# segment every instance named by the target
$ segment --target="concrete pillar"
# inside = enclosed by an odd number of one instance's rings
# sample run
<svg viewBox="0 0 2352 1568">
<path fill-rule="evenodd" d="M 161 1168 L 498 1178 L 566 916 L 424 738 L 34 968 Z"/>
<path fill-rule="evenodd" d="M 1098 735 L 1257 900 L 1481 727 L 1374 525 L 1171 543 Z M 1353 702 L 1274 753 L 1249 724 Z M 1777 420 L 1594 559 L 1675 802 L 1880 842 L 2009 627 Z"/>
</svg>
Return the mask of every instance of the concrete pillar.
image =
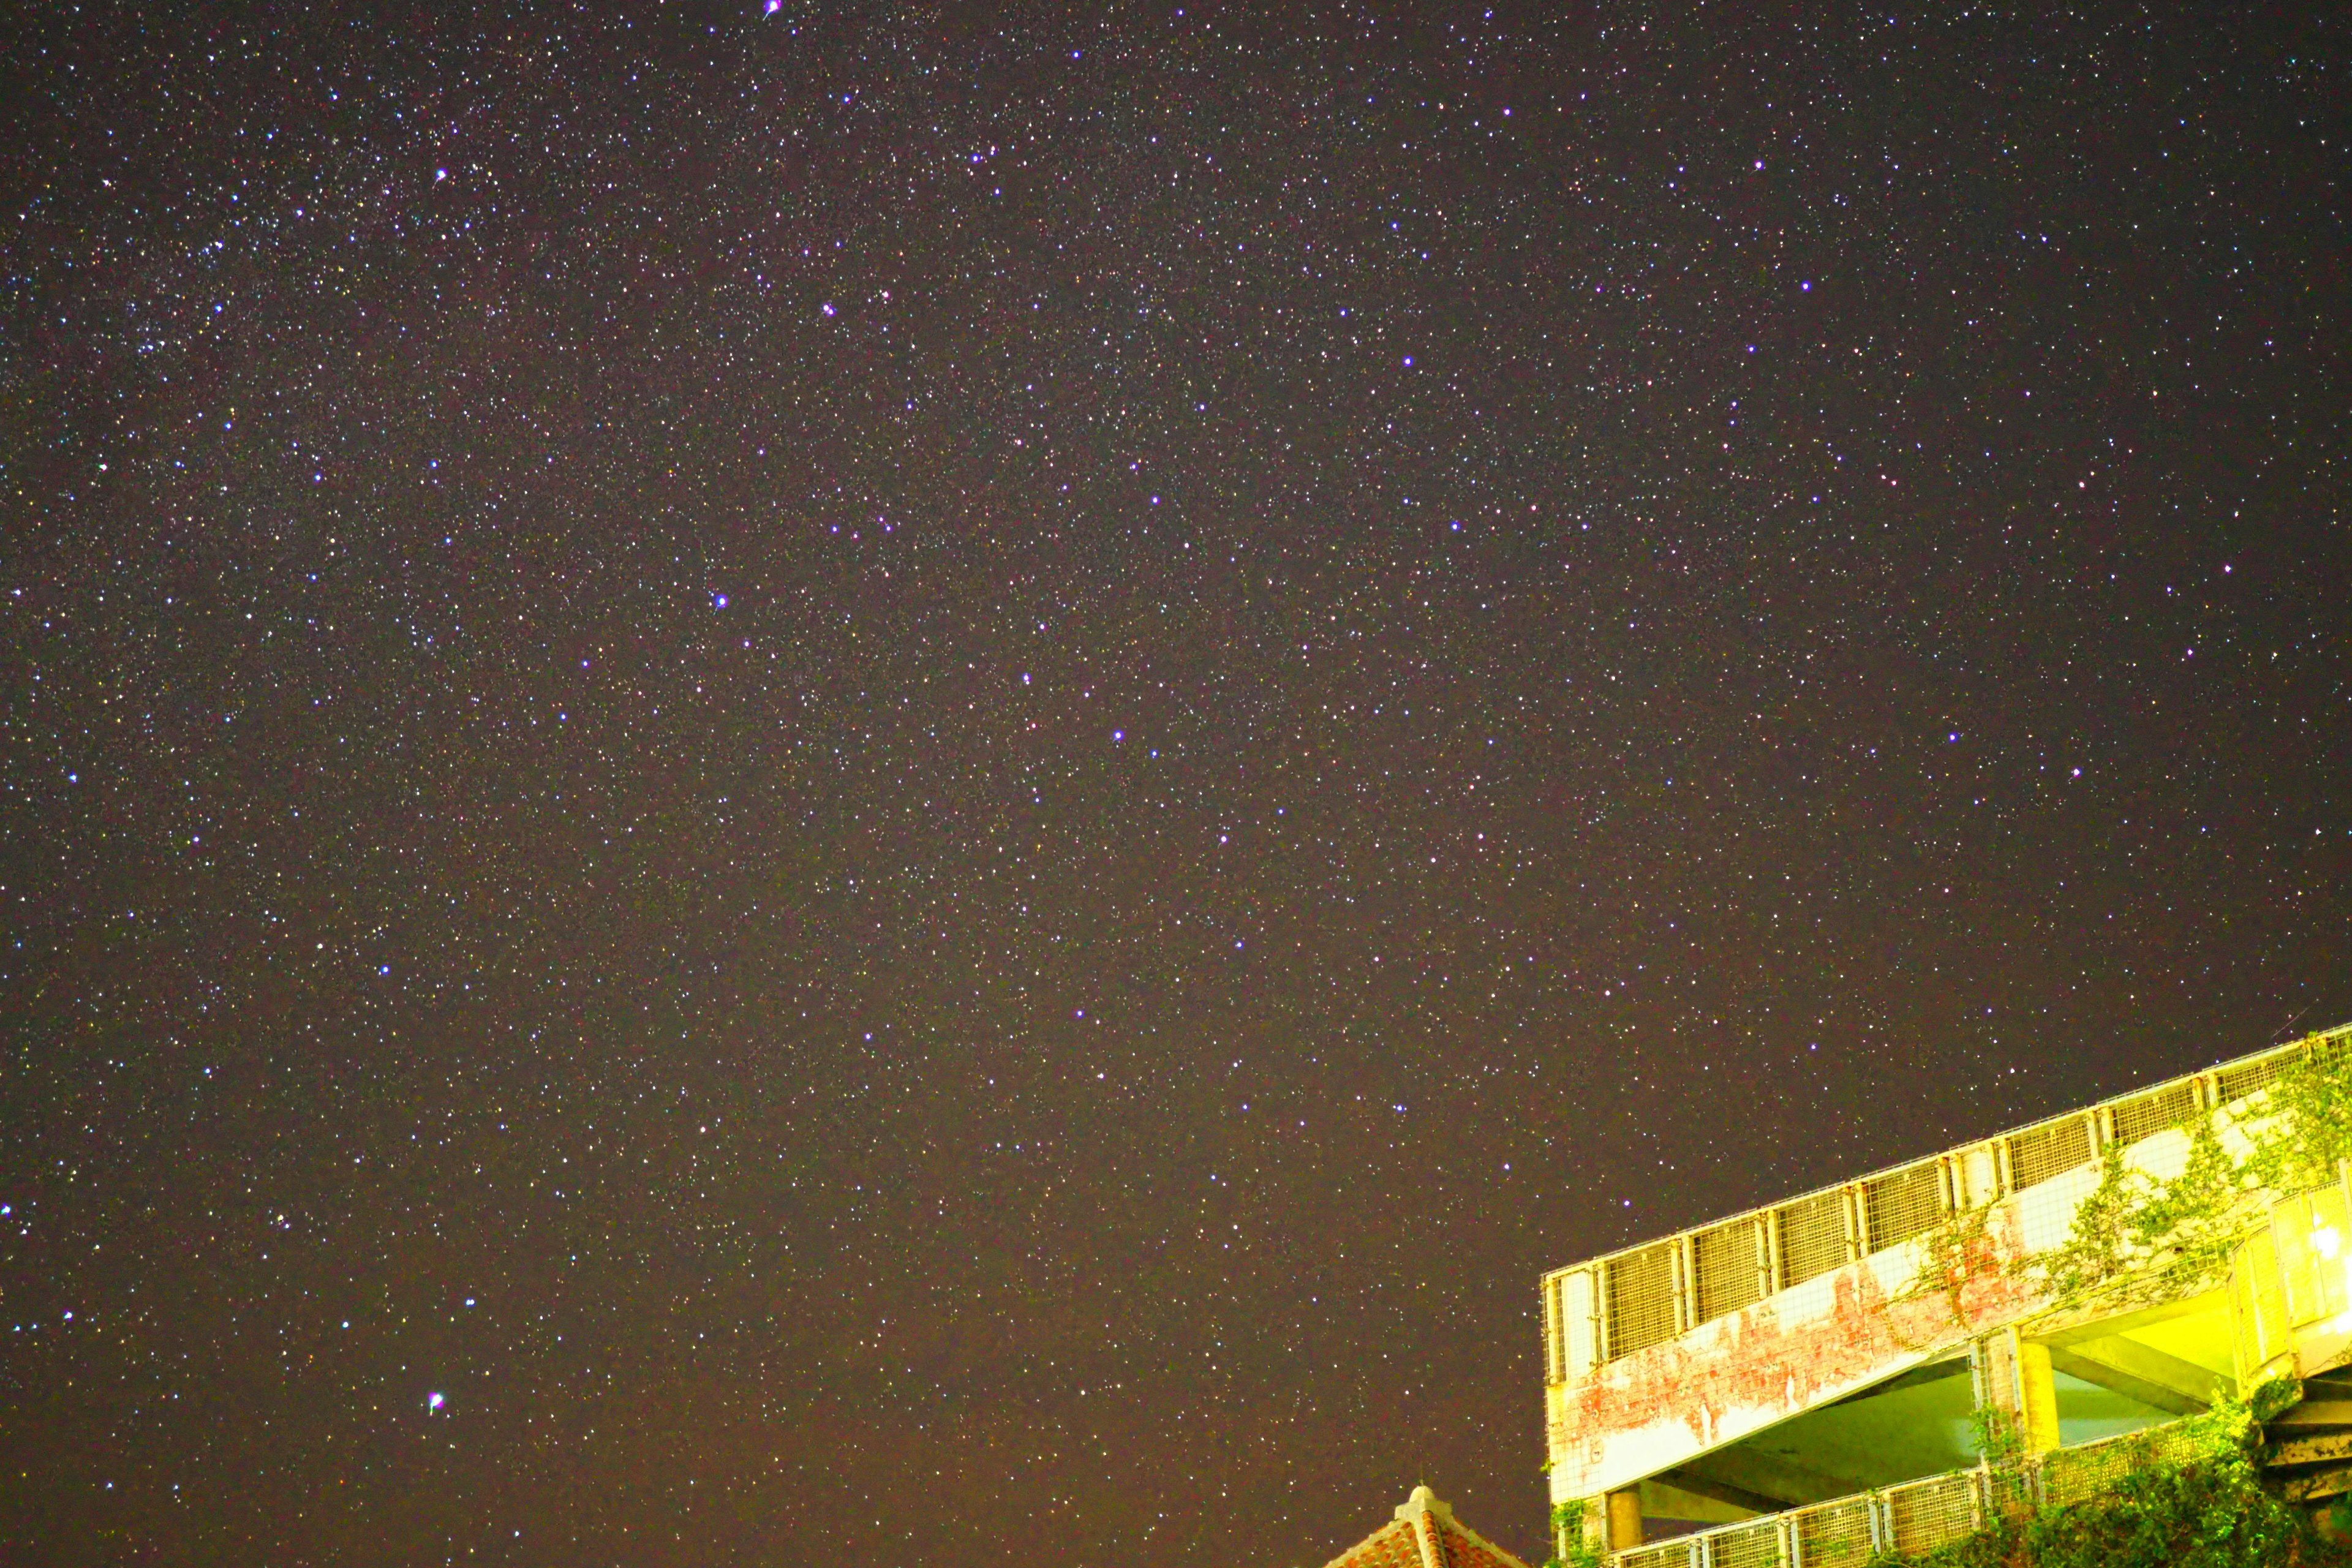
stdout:
<svg viewBox="0 0 2352 1568">
<path fill-rule="evenodd" d="M 1643 1528 L 1638 1489 L 1626 1489 L 1606 1493 L 1606 1516 L 1608 1546 L 1612 1552 L 1624 1550 L 1643 1544 Z"/>
<path fill-rule="evenodd" d="M 2024 1450 L 2029 1454 L 2047 1453 L 2061 1447 L 2053 1362 L 2047 1346 L 2021 1337 L 2016 1349 L 2018 1413 Z"/>
</svg>

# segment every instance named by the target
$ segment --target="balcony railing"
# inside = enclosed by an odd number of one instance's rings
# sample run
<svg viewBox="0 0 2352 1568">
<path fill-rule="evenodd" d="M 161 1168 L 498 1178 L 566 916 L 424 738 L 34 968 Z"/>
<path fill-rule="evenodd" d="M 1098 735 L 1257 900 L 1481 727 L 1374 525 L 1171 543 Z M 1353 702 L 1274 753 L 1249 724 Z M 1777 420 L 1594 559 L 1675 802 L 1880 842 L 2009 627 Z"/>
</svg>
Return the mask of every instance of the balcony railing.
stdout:
<svg viewBox="0 0 2352 1568">
<path fill-rule="evenodd" d="M 1552 1272 L 1542 1279 L 1541 1299 L 1547 1383 L 1579 1381 L 1599 1366 L 1686 1333 L 1699 1325 L 1927 1233 L 1950 1214 L 2026 1190 L 2095 1163 L 2111 1145 L 2126 1147 L 2259 1094 L 2304 1054 L 2352 1048 L 2350 1025 L 1958 1149 Z"/>
<path fill-rule="evenodd" d="M 1964 1538 L 2001 1516 L 2089 1500 L 2109 1493 L 2126 1474 L 2152 1465 L 2185 1463 L 2200 1451 L 2191 1418 L 2131 1434 L 2056 1450 L 2022 1462 L 1956 1472 L 1825 1501 L 1778 1515 L 1736 1523 L 1615 1552 L 1606 1560 L 1614 1568 L 1860 1568 L 1878 1553 L 1926 1552 Z"/>
</svg>

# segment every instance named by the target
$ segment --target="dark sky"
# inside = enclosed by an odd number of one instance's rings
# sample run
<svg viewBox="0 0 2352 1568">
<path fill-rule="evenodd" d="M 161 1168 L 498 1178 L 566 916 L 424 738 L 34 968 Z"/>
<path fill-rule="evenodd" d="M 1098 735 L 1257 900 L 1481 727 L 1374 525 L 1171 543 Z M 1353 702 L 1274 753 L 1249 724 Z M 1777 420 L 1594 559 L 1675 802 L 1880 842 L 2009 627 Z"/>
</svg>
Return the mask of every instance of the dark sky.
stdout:
<svg viewBox="0 0 2352 1568">
<path fill-rule="evenodd" d="M 1013 9 L 749 5 L 16 7 L 4 27 L 0 859 L 0 1554 L 20 1563 L 1313 1564 L 1370 1530 L 1421 1479 L 1515 1551 L 1541 1553 L 1539 1270 L 2348 1017 L 2346 28 L 2335 7 L 1146 6 Z"/>
</svg>

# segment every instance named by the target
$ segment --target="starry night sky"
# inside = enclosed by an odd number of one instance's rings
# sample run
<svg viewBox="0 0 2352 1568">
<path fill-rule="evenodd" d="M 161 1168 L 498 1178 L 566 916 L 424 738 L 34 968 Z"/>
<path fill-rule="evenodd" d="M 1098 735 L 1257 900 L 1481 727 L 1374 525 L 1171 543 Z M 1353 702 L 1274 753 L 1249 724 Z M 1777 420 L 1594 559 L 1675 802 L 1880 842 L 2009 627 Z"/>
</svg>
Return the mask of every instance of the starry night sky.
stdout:
<svg viewBox="0 0 2352 1568">
<path fill-rule="evenodd" d="M 23 1563 L 787 1562 L 1182 1565 L 1320 1563 L 1424 1479 L 1502 1544 L 1541 1554 L 1538 1271 L 2347 1017 L 2346 28 L 2330 7 L 2072 10 L 1580 6 L 605 6 L 20 7 L 5 27 L 0 476 L 0 1547 Z"/>
</svg>

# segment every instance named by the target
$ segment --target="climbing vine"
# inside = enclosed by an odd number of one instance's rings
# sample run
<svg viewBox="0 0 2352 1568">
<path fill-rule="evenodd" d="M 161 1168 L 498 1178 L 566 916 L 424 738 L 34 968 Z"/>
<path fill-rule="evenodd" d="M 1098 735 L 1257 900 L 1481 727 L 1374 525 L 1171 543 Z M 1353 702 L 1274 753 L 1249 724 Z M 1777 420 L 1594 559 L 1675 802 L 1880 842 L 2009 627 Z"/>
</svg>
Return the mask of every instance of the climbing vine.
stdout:
<svg viewBox="0 0 2352 1568">
<path fill-rule="evenodd" d="M 2352 1568 L 2352 1549 L 2328 1538 L 2309 1517 L 2262 1489 L 2254 1459 L 2257 1408 L 2232 1401 L 2174 1429 L 2189 1442 L 2183 1458 L 2144 1464 L 2119 1479 L 2112 1492 L 2095 1500 L 1997 1519 L 1973 1535 L 1926 1552 L 1874 1557 L 1870 1568 Z"/>
<path fill-rule="evenodd" d="M 2352 1153 L 2352 1049 L 2326 1039 L 2294 1059 L 2238 1124 L 2248 1147 L 2242 1160 L 2231 1159 L 2216 1116 L 2210 1113 L 2192 1125 L 2187 1159 L 2179 1175 L 2166 1182 L 2126 1163 L 2122 1147 L 2110 1144 L 2101 1156 L 2099 1181 L 2076 1208 L 2068 1239 L 2057 1248 L 2008 1265 L 2015 1272 L 2037 1275 L 2055 1311 L 2098 1304 L 2123 1306 L 2176 1298 L 2205 1283 L 2226 1266 L 2234 1246 L 2256 1223 L 2268 1194 L 2303 1191 L 2327 1181 Z M 1985 1233 L 1990 1205 L 1954 1212 L 1922 1237 L 1920 1264 L 1907 1286 L 1889 1298 L 1888 1306 L 1936 1295 L 1946 1299 L 1955 1326 L 1967 1326 L 1962 1292 L 1970 1281 L 2000 1269 Z"/>
<path fill-rule="evenodd" d="M 1573 1500 L 1553 1505 L 1550 1519 L 1556 1551 L 1542 1568 L 1602 1568 L 1607 1552 L 1589 1541 L 1585 1528 L 1586 1500 Z"/>
<path fill-rule="evenodd" d="M 1954 1327 L 1969 1326 L 1964 1293 L 1968 1285 L 1978 1279 L 1999 1276 L 2002 1267 L 1988 1229 L 1993 1205 L 1989 1203 L 1950 1212 L 1919 1238 L 1920 1263 L 1908 1283 L 1884 1301 L 1880 1318 L 1897 1342 L 1910 1350 L 1925 1349 L 1927 1341 L 1914 1342 L 1899 1328 L 1892 1308 L 1915 1300 L 1941 1296 Z"/>
<path fill-rule="evenodd" d="M 2123 1305 L 2168 1300 L 2189 1292 L 2225 1268 L 2236 1242 L 2258 1221 L 2264 1186 L 2229 1159 L 2210 1117 L 2193 1127 L 2189 1155 L 2179 1176 L 2164 1183 L 2125 1163 L 2122 1149 L 2111 1145 L 2103 1155 L 2099 1183 L 2076 1208 L 2068 1239 L 2054 1251 L 2016 1266 L 2041 1272 L 2054 1310 L 2063 1310 L 2097 1302 Z"/>
<path fill-rule="evenodd" d="M 2352 1039 L 2325 1038 L 2296 1058 L 2268 1090 L 2266 1107 L 2273 1120 L 2258 1136 L 2245 1167 L 2249 1175 L 2262 1185 L 2282 1192 L 2302 1191 L 2326 1182 L 2352 1154 Z"/>
</svg>

